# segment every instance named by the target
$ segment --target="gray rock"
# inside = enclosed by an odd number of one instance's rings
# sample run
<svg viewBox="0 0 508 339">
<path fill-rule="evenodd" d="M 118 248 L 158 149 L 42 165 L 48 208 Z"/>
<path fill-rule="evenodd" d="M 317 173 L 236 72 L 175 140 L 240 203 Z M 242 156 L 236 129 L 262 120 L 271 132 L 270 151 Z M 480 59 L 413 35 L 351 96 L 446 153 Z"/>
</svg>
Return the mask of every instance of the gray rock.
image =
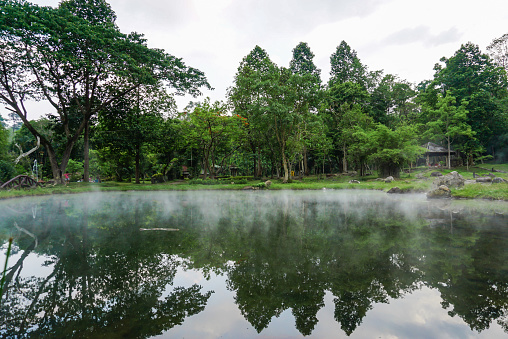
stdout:
<svg viewBox="0 0 508 339">
<path fill-rule="evenodd" d="M 269 180 L 265 182 L 265 187 L 268 188 L 271 186 L 272 182 Z"/>
<path fill-rule="evenodd" d="M 508 181 L 504 179 L 499 177 L 496 177 L 492 179 L 492 183 L 504 183 L 508 182 Z"/>
<path fill-rule="evenodd" d="M 444 185 L 450 188 L 453 187 L 460 187 L 464 186 L 465 180 L 458 172 L 454 171 L 442 177 L 438 177 L 434 180 L 433 185 L 434 188 L 438 187 L 442 185 Z"/>
<path fill-rule="evenodd" d="M 437 188 L 427 193 L 427 199 L 444 199 L 449 198 L 451 197 L 451 193 L 450 189 L 446 186 L 444 185 L 442 185 Z"/>
<path fill-rule="evenodd" d="M 349 183 L 352 184 L 359 184 L 361 183 L 357 180 L 350 180 Z"/>
<path fill-rule="evenodd" d="M 478 177 L 477 179 L 476 177 L 476 182 L 482 183 L 491 182 L 492 182 L 492 178 L 490 177 Z"/>
<path fill-rule="evenodd" d="M 444 175 L 440 172 L 432 172 L 431 175 L 433 177 L 440 177 Z"/>
<path fill-rule="evenodd" d="M 388 176 L 388 177 L 384 179 L 385 183 L 391 183 L 393 180 L 394 182 L 394 180 L 393 176 Z"/>
<path fill-rule="evenodd" d="M 400 194 L 404 192 L 398 187 L 394 187 L 392 188 L 388 191 L 387 192 L 387 193 L 392 194 Z"/>
</svg>

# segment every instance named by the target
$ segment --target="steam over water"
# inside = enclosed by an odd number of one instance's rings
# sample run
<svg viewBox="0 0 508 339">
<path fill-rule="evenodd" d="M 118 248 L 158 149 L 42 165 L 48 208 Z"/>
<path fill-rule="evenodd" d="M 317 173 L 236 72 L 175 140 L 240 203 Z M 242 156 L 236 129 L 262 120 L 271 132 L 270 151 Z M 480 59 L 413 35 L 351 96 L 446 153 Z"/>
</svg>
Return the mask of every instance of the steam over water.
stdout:
<svg viewBox="0 0 508 339">
<path fill-rule="evenodd" d="M 408 338 L 499 338 L 507 336 L 508 325 L 508 204 L 503 202 L 459 201 L 427 201 L 424 195 L 388 195 L 382 192 L 328 190 L 324 191 L 259 191 L 139 192 L 65 195 L 0 201 L 0 234 L 3 245 L 2 268 L 9 236 L 14 237 L 13 253 L 9 259 L 5 290 L 0 307 L 0 338 L 43 338 L 78 337 L 103 338 L 129 337 L 206 338 L 292 337 L 310 336 L 314 338 L 348 337 L 355 338 L 391 337 Z"/>
</svg>

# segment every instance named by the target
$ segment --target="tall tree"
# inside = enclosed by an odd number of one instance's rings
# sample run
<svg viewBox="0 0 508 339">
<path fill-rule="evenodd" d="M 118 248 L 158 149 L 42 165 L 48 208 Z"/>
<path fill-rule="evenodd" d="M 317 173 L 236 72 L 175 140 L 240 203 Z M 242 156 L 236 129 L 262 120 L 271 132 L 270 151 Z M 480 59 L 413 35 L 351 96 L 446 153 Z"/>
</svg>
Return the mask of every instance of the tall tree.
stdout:
<svg viewBox="0 0 508 339">
<path fill-rule="evenodd" d="M 370 123 L 371 119 L 367 116 L 369 96 L 368 92 L 358 83 L 347 82 L 343 83 L 337 83 L 327 90 L 326 105 L 326 112 L 329 118 L 330 131 L 335 144 L 342 153 L 342 172 L 348 172 L 348 148 L 353 145 L 356 141 L 353 134 L 358 127 L 366 128 Z"/>
<path fill-rule="evenodd" d="M 159 132 L 163 123 L 163 113 L 170 111 L 173 107 L 173 100 L 165 92 L 156 87 L 146 86 L 141 86 L 134 92 L 122 99 L 102 110 L 99 116 L 99 122 L 96 129 L 98 135 L 96 141 L 101 148 L 117 154 L 109 156 L 119 159 L 133 158 L 135 171 L 135 183 L 139 185 L 141 176 L 141 163 L 143 150 L 150 146 L 154 145 L 161 136 Z"/>
<path fill-rule="evenodd" d="M 234 113 L 246 118 L 248 122 L 247 133 L 247 144 L 253 160 L 253 171 L 254 177 L 261 177 L 261 150 L 265 139 L 269 136 L 262 125 L 261 116 L 265 111 L 266 101 L 264 97 L 263 89 L 259 86 L 263 77 L 272 70 L 273 64 L 265 50 L 258 46 L 254 46 L 256 47 L 241 61 L 234 79 L 234 86 L 229 89 L 228 93 L 229 101 L 233 109 Z"/>
<path fill-rule="evenodd" d="M 356 51 L 352 49 L 345 41 L 341 41 L 340 45 L 336 49 L 335 53 L 332 54 L 330 58 L 331 68 L 330 74 L 329 87 L 333 87 L 333 84 L 339 83 L 350 82 L 357 83 L 365 87 L 366 87 L 366 67 L 361 62 L 357 55 Z"/>
<path fill-rule="evenodd" d="M 7 105 L 9 110 L 16 113 L 34 136 L 39 136 L 42 144 L 47 150 L 55 180 L 61 180 L 74 145 L 89 123 L 90 119 L 105 107 L 133 91 L 142 84 L 163 83 L 180 91 L 198 95 L 200 86 L 209 86 L 202 72 L 184 65 L 181 60 L 160 50 L 148 48 L 142 35 L 135 33 L 127 35 L 121 33 L 115 23 L 116 15 L 104 0 L 64 0 L 58 8 L 42 7 L 18 0 L 1 0 L 3 14 L 0 19 L 0 42 L 2 49 L 0 56 L 0 99 Z M 64 154 L 58 160 L 54 147 L 28 120 L 25 102 L 30 99 L 44 100 L 53 105 L 66 136 L 66 144 Z M 81 116 L 79 125 L 73 130 L 69 123 L 71 102 L 76 105 Z"/>
<path fill-rule="evenodd" d="M 203 179 L 206 179 L 208 175 L 213 178 L 216 174 L 215 166 L 220 164 L 220 168 L 223 168 L 225 162 L 241 144 L 237 142 L 242 131 L 242 125 L 246 124 L 246 119 L 237 115 L 229 116 L 227 113 L 227 107 L 221 102 L 210 103 L 208 97 L 204 102 L 197 105 L 192 111 L 183 113 L 183 122 L 181 126 L 187 142 L 188 146 L 199 149 L 203 162 Z"/>
<path fill-rule="evenodd" d="M 508 34 L 505 34 L 499 38 L 494 39 L 491 43 L 487 48 L 491 57 L 496 64 L 502 67 L 508 72 Z"/>
<path fill-rule="evenodd" d="M 392 125 L 401 121 L 410 121 L 414 119 L 414 113 L 416 109 L 413 99 L 416 95 L 416 91 L 413 89 L 411 84 L 391 74 L 388 74 L 383 77 L 381 81 L 373 90 L 371 94 L 371 109 L 370 114 L 376 122 L 382 123 L 386 125 Z"/>
<path fill-rule="evenodd" d="M 494 65 L 488 55 L 482 53 L 477 45 L 466 43 L 450 58 L 441 58 L 444 65 L 440 64 L 435 66 L 434 80 L 425 86 L 425 90 L 420 97 L 428 105 L 432 105 L 437 109 L 438 94 L 445 94 L 448 90 L 456 99 L 456 105 L 460 106 L 463 100 L 468 102 L 467 108 L 469 112 L 467 123 L 476 134 L 479 144 L 492 153 L 500 146 L 497 140 L 497 136 L 508 134 L 508 115 L 504 105 L 508 97 L 508 83 L 505 71 L 500 67 Z"/>
<path fill-rule="evenodd" d="M 304 118 L 298 132 L 303 141 L 302 146 L 302 155 L 303 167 L 305 175 L 309 174 L 307 157 L 308 158 L 307 146 L 309 138 L 313 137 L 308 128 L 307 121 L 313 120 L 315 124 L 321 121 L 318 119 L 310 119 L 309 114 L 315 114 L 319 105 L 321 97 L 322 97 L 320 71 L 313 62 L 314 55 L 307 44 L 301 41 L 293 50 L 293 57 L 290 63 L 290 69 L 293 74 L 299 76 L 301 81 L 297 85 L 297 99 L 295 102 L 295 110 L 299 111 L 304 116 L 308 116 L 309 119 Z"/>
<path fill-rule="evenodd" d="M 453 142 L 457 137 L 462 136 L 472 138 L 475 134 L 467 123 L 467 102 L 463 100 L 460 106 L 456 106 L 456 98 L 447 92 L 446 96 L 439 95 L 438 98 L 437 109 L 428 113 L 430 120 L 427 124 L 423 136 L 430 140 L 434 139 L 443 140 L 446 142 L 448 151 L 447 162 L 447 167 L 451 169 L 451 146 Z"/>
</svg>

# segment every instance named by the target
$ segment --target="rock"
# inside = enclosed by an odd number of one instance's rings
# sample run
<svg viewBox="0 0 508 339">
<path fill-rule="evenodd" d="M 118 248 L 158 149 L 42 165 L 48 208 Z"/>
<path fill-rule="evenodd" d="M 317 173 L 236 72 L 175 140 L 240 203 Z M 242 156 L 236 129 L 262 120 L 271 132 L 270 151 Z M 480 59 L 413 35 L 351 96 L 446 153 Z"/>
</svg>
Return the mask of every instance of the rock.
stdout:
<svg viewBox="0 0 508 339">
<path fill-rule="evenodd" d="M 432 172 L 431 175 L 433 177 L 440 177 L 444 175 L 440 172 Z"/>
<path fill-rule="evenodd" d="M 242 190 L 251 190 L 255 189 L 251 186 L 247 186 L 242 188 L 244 189 Z"/>
<path fill-rule="evenodd" d="M 504 183 L 508 182 L 508 181 L 504 179 L 499 177 L 496 177 L 492 179 L 492 183 Z"/>
<path fill-rule="evenodd" d="M 361 183 L 357 180 L 351 180 L 350 179 L 349 184 L 359 184 Z"/>
<path fill-rule="evenodd" d="M 444 176 L 438 177 L 434 180 L 433 185 L 433 187 L 438 187 L 442 185 L 444 185 L 450 188 L 451 187 L 460 187 L 464 186 L 465 180 L 458 172 L 454 171 Z"/>
<path fill-rule="evenodd" d="M 394 187 L 392 188 L 388 191 L 387 192 L 387 193 L 392 194 L 397 193 L 395 194 L 400 194 L 404 192 L 398 187 Z"/>
<path fill-rule="evenodd" d="M 476 182 L 482 183 L 491 182 L 492 182 L 492 178 L 490 177 L 478 177 L 477 179 L 476 177 Z"/>
<path fill-rule="evenodd" d="M 450 189 L 446 186 L 444 185 L 442 185 L 437 188 L 427 193 L 427 199 L 444 199 L 449 198 L 451 197 L 451 193 Z"/>
<path fill-rule="evenodd" d="M 385 183 L 390 183 L 394 180 L 393 176 L 388 176 L 388 177 L 384 179 Z"/>
<path fill-rule="evenodd" d="M 421 173 L 417 173 L 416 175 L 416 179 L 426 179 L 426 177 Z"/>
<path fill-rule="evenodd" d="M 265 182 L 265 187 L 268 188 L 271 186 L 272 182 L 269 180 Z"/>
<path fill-rule="evenodd" d="M 353 172 L 348 172 L 348 175 L 351 176 L 356 176 L 357 174 L 357 172 L 355 171 L 351 171 Z"/>
</svg>

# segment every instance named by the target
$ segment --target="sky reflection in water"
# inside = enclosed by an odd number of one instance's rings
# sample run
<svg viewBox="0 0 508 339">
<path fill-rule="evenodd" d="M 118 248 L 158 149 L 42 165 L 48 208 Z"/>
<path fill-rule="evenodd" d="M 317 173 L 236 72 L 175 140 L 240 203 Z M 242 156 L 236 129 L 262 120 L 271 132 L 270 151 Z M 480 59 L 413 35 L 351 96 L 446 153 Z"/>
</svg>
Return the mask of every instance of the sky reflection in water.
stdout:
<svg viewBox="0 0 508 339">
<path fill-rule="evenodd" d="M 390 195 L 380 192 L 350 191 L 306 191 L 299 192 L 133 192 L 17 199 L 0 202 L 0 235 L 15 237 L 15 254 L 10 258 L 7 293 L 2 300 L 0 334 L 20 337 L 89 336 L 236 338 L 261 337 L 298 337 L 309 335 L 314 338 L 345 337 L 417 338 L 480 337 L 506 337 L 508 292 L 507 203 L 427 202 L 423 195 Z M 139 228 L 179 228 L 177 232 L 143 231 Z"/>
</svg>

